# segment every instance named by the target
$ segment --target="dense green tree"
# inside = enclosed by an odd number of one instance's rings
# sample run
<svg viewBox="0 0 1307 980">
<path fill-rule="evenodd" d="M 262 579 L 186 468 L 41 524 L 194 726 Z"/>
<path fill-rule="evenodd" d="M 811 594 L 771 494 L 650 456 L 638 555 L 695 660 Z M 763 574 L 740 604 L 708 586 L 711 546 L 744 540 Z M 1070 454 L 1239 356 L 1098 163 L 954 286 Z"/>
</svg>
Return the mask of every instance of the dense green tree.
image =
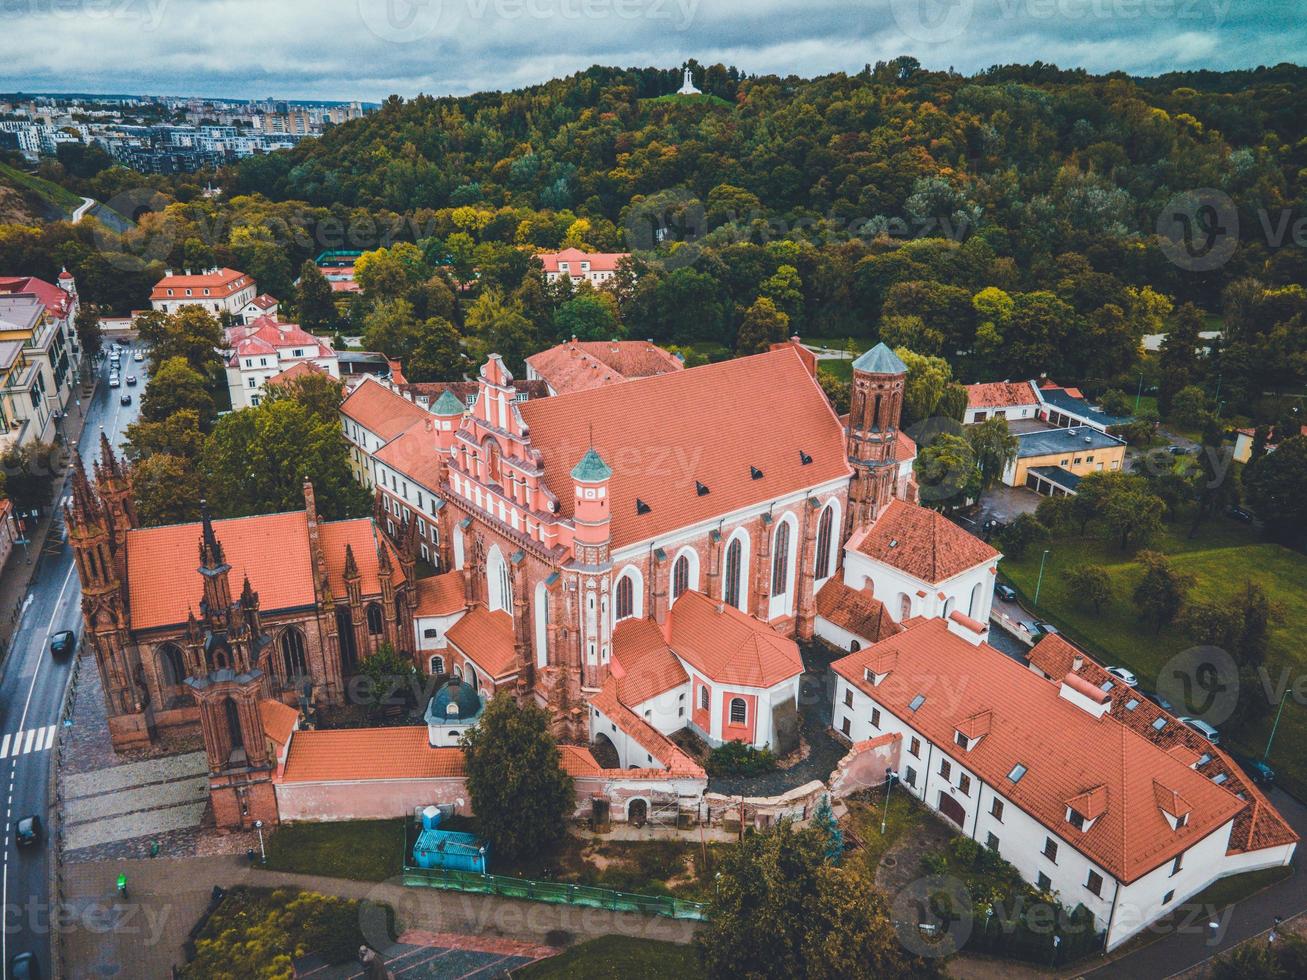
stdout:
<svg viewBox="0 0 1307 980">
<path fill-rule="evenodd" d="M 796 830 L 785 820 L 768 833 L 752 834 L 727 849 L 720 866 L 705 925 L 694 938 L 708 978 L 799 977 L 858 980 L 877 978 L 930 978 L 940 975 L 935 961 L 912 955 L 900 941 L 885 901 L 864 872 L 833 864 L 826 859 L 827 837 L 817 828 Z"/>
<path fill-rule="evenodd" d="M 141 398 L 140 419 L 146 422 L 163 422 L 176 413 L 188 410 L 193 411 L 201 426 L 205 426 L 212 420 L 214 413 L 213 399 L 209 392 L 206 379 L 182 356 L 174 356 L 162 362 L 155 372 Z"/>
<path fill-rule="evenodd" d="M 1102 518 L 1108 532 L 1117 537 L 1121 550 L 1136 549 L 1147 543 L 1161 531 L 1165 508 L 1163 501 L 1144 486 L 1132 482 L 1115 486 L 1103 502 Z"/>
<path fill-rule="evenodd" d="M 1019 445 L 1018 439 L 1010 430 L 1005 419 L 995 417 L 967 427 L 965 435 L 973 450 L 981 478 L 981 490 L 990 490 L 1001 478 L 1006 468 L 1016 461 Z"/>
<path fill-rule="evenodd" d="M 1155 632 L 1160 632 L 1162 627 L 1174 621 L 1182 608 L 1188 593 L 1194 583 L 1194 577 L 1190 574 L 1179 570 L 1161 553 L 1146 550 L 1138 553 L 1136 559 L 1145 570 L 1132 595 L 1141 619 L 1154 625 Z"/>
<path fill-rule="evenodd" d="M 913 465 L 922 505 L 944 508 L 960 506 L 980 495 L 982 481 L 975 452 L 967 438 L 947 433 L 938 434 L 928 445 L 920 448 Z"/>
<path fill-rule="evenodd" d="M 204 443 L 204 434 L 201 428 L 199 412 L 193 408 L 185 408 L 174 411 L 156 423 L 140 417 L 125 429 L 126 443 L 125 447 L 127 458 L 134 464 L 157 454 L 170 455 L 194 465 L 200 457 Z"/>
<path fill-rule="evenodd" d="M 1307 543 L 1307 436 L 1296 436 L 1280 444 L 1276 451 L 1265 455 L 1245 469 L 1242 479 L 1248 501 L 1265 526 L 1268 537 L 1297 546 Z"/>
<path fill-rule="evenodd" d="M 199 502 L 203 494 L 200 487 L 199 472 L 193 461 L 166 453 L 155 452 L 135 463 L 132 470 L 132 486 L 141 525 L 148 527 L 189 522 L 200 519 Z"/>
<path fill-rule="evenodd" d="M 930 418 L 935 414 L 940 401 L 952 379 L 952 373 L 947 361 L 942 358 L 922 355 L 905 348 L 898 348 L 895 352 L 908 369 L 905 384 L 901 425 L 905 429 L 914 424 Z"/>
<path fill-rule="evenodd" d="M 379 300 L 365 316 L 362 340 L 366 349 L 382 352 L 388 356 L 403 361 L 408 357 L 418 340 L 418 329 L 412 305 L 405 299 Z"/>
<path fill-rule="evenodd" d="M 335 305 L 331 286 L 314 261 L 306 259 L 301 267 L 300 276 L 295 295 L 296 315 L 300 326 L 310 333 L 321 336 L 330 335 L 337 329 L 339 315 Z"/>
<path fill-rule="evenodd" d="M 1091 609 L 1097 614 L 1112 597 L 1112 586 L 1110 574 L 1102 565 L 1087 564 L 1078 566 L 1068 571 L 1064 577 L 1068 589 L 1078 603 Z"/>
<path fill-rule="evenodd" d="M 771 298 L 762 295 L 749 308 L 739 329 L 736 340 L 736 354 L 742 356 L 759 353 L 768 350 L 771 344 L 782 341 L 787 333 L 790 321 L 788 315 L 780 310 Z"/>
<path fill-rule="evenodd" d="M 579 294 L 561 305 L 554 316 L 554 333 L 561 342 L 574 337 L 581 341 L 597 341 L 622 338 L 626 335 L 617 320 L 614 301 L 593 292 Z"/>
<path fill-rule="evenodd" d="M 1205 414 L 1207 410 L 1207 398 L 1203 390 L 1197 386 L 1189 385 L 1175 393 L 1172 400 L 1170 418 L 1179 426 L 1190 429 L 1198 429 L 1202 427 Z"/>
<path fill-rule="evenodd" d="M 153 310 L 136 318 L 137 335 L 147 344 L 152 368 L 156 376 L 160 366 L 170 359 L 180 357 L 205 378 L 214 377 L 222 366 L 221 356 L 216 352 L 226 346 L 221 324 L 213 315 L 197 306 L 187 306 L 177 312 L 166 315 Z"/>
<path fill-rule="evenodd" d="M 330 424 L 340 422 L 339 408 L 344 396 L 344 385 L 340 380 L 324 372 L 314 372 L 301 375 L 265 386 L 264 402 L 288 398 L 302 405 L 321 421 Z"/>
<path fill-rule="evenodd" d="M 505 364 L 515 375 L 522 376 L 525 357 L 537 350 L 538 343 L 533 327 L 516 305 L 505 301 L 499 293 L 493 290 L 485 290 L 468 310 L 466 320 L 469 335 L 474 342 L 471 346 L 476 359 L 483 362 L 491 353 L 498 353 Z"/>
<path fill-rule="evenodd" d="M 559 750 L 551 731 L 552 717 L 530 699 L 521 703 L 505 690 L 490 700 L 476 726 L 468 729 L 461 740 L 465 755 L 466 782 L 480 831 L 492 846 L 491 855 L 510 861 L 525 855 L 547 853 L 566 837 L 566 821 L 572 813 L 574 798 L 573 780 L 562 770 Z"/>
<path fill-rule="evenodd" d="M 405 366 L 406 378 L 416 382 L 453 381 L 463 380 L 475 367 L 468 355 L 462 338 L 452 323 L 441 317 L 431 317 L 418 327 L 419 340 Z"/>
<path fill-rule="evenodd" d="M 99 353 L 103 344 L 100 322 L 102 312 L 100 308 L 93 304 L 88 303 L 79 305 L 74 324 L 83 358 L 90 359 Z"/>
<path fill-rule="evenodd" d="M 1031 546 L 1048 538 L 1049 530 L 1032 514 L 1025 513 L 1019 515 L 1003 529 L 998 536 L 1000 547 L 1004 554 L 1014 559 L 1020 559 L 1026 554 Z"/>
</svg>

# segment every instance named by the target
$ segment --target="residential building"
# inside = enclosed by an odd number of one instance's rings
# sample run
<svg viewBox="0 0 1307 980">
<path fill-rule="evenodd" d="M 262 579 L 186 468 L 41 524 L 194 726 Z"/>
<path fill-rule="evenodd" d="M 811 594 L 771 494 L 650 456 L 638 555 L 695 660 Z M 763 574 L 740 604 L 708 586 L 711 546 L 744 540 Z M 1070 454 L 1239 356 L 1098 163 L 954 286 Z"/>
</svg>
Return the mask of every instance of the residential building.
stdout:
<svg viewBox="0 0 1307 980">
<path fill-rule="evenodd" d="M 1124 464 L 1126 444 L 1120 439 L 1088 425 L 1066 428 L 1046 428 L 1016 433 L 1018 451 L 1016 459 L 1005 469 L 1002 479 L 1007 486 L 1027 487 L 1043 495 L 1074 495 L 1081 478 L 1093 472 L 1120 470 Z"/>
<path fill-rule="evenodd" d="M 1105 433 L 1110 429 L 1133 421 L 1131 416 L 1114 416 L 1089 402 L 1077 388 L 1059 386 L 1045 379 L 1036 389 L 1041 405 L 1038 416 L 1053 425 L 1063 427 L 1089 427 Z"/>
<path fill-rule="evenodd" d="M 994 417 L 1012 420 L 1037 418 L 1042 405 L 1036 384 L 1029 381 L 1011 382 L 1001 382 L 974 384 L 966 386 L 968 402 L 963 421 L 965 425 L 974 424 Z"/>
<path fill-rule="evenodd" d="M 241 323 L 248 324 L 264 317 L 277 321 L 279 308 L 279 300 L 264 292 L 255 297 L 238 312 L 237 317 Z"/>
<path fill-rule="evenodd" d="M 627 257 L 630 253 L 610 253 L 584 252 L 576 248 L 567 248 L 555 253 L 539 253 L 534 257 L 541 261 L 547 283 L 566 277 L 574 284 L 589 282 L 597 287 L 614 278 L 619 261 Z"/>
<path fill-rule="evenodd" d="M 198 306 L 215 315 L 226 313 L 234 319 L 239 318 L 241 312 L 258 294 L 256 281 L 240 271 L 227 268 L 213 268 L 194 275 L 188 270 L 180 275 L 169 270 L 153 289 L 151 295 L 151 305 L 154 310 L 166 313 L 174 313 L 186 306 Z"/>
<path fill-rule="evenodd" d="M 1252 449 L 1256 435 L 1254 428 L 1241 428 L 1236 431 L 1233 458 L 1236 462 L 1247 464 L 1251 459 Z M 1274 452 L 1278 447 L 1278 442 L 1271 441 L 1274 433 L 1269 433 L 1265 447 L 1267 453 Z M 1307 425 L 1301 425 L 1299 431 L 1299 435 L 1307 436 Z"/>
<path fill-rule="evenodd" d="M 227 328 L 226 337 L 229 352 L 225 367 L 232 408 L 238 409 L 259 404 L 265 385 L 271 380 L 282 376 L 298 364 L 308 364 L 336 378 L 340 377 L 337 354 L 329 343 L 304 331 L 296 324 L 280 322 L 269 316 L 263 316 L 249 323 Z"/>
<path fill-rule="evenodd" d="M 61 434 L 62 419 L 74 397 L 73 389 L 78 380 L 82 358 L 74 323 L 79 305 L 75 279 L 63 269 L 57 286 L 33 277 L 0 277 L 0 427 L 0 446 L 9 447 L 36 442 L 51 442 Z"/>
<path fill-rule="evenodd" d="M 610 384 L 682 370 L 684 366 L 682 359 L 648 341 L 603 341 L 581 342 L 574 337 L 569 341 L 525 358 L 527 381 L 539 380 L 545 382 L 551 395 L 586 390 Z"/>
<path fill-rule="evenodd" d="M 1031 670 L 987 644 L 978 624 L 955 609 L 949 617 L 910 621 L 906 629 L 834 663 L 833 719 L 836 729 L 853 742 L 888 737 L 898 751 L 892 770 L 905 790 L 941 815 L 956 831 L 996 851 L 1028 881 L 1067 907 L 1085 906 L 1110 951 L 1223 876 L 1290 863 L 1298 836 L 1225 755 L 1170 715 L 1148 703 L 1057 637 L 1058 653 L 1046 651 L 1044 640 L 1031 655 Z"/>
</svg>

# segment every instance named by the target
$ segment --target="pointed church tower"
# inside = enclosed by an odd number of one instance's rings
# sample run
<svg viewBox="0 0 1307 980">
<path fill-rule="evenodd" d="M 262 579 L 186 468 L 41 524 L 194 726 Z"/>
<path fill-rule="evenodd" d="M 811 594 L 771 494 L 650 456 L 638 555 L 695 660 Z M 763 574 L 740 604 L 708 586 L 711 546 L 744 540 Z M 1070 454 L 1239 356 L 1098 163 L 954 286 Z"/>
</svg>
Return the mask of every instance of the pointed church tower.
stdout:
<svg viewBox="0 0 1307 980">
<path fill-rule="evenodd" d="M 571 471 L 574 488 L 573 520 L 575 528 L 572 566 L 580 579 L 581 687 L 587 690 L 598 690 L 607 676 L 611 645 L 609 605 L 611 601 L 611 522 L 609 488 L 612 470 L 592 446 Z"/>
<path fill-rule="evenodd" d="M 844 535 L 845 540 L 853 529 L 871 524 L 890 501 L 897 471 L 896 452 L 907 370 L 900 358 L 882 342 L 854 361 L 851 400 L 846 442 L 848 458 L 855 474 L 850 487 L 848 515 Z"/>
</svg>

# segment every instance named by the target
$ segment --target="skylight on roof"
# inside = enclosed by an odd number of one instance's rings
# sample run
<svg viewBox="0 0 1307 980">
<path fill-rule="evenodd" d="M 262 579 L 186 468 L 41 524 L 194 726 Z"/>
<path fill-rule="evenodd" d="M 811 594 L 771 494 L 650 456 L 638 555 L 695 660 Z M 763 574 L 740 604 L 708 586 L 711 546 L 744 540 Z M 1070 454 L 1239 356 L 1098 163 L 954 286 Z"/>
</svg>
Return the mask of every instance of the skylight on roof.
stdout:
<svg viewBox="0 0 1307 980">
<path fill-rule="evenodd" d="M 1217 785 L 1224 783 L 1228 778 L 1226 773 L 1222 772 L 1212 777 L 1212 781 Z"/>
<path fill-rule="evenodd" d="M 1132 711 L 1136 709 L 1140 702 L 1137 698 L 1130 698 L 1125 705 L 1126 709 Z"/>
<path fill-rule="evenodd" d="M 908 706 L 910 710 L 914 712 L 920 708 L 925 700 L 925 694 L 917 694 L 912 700 Z"/>
<path fill-rule="evenodd" d="M 1153 729 L 1159 732 L 1165 728 L 1166 724 L 1166 719 L 1163 717 L 1159 717 L 1152 724 Z"/>
<path fill-rule="evenodd" d="M 1114 682 L 1110 680 L 1106 680 L 1100 685 L 1100 689 L 1105 692 L 1110 692 L 1114 686 Z"/>
<path fill-rule="evenodd" d="M 1023 764 L 1017 763 L 1008 775 L 1009 780 L 1015 784 L 1026 774 L 1027 768 Z"/>
<path fill-rule="evenodd" d="M 1212 760 L 1212 756 L 1208 753 L 1204 752 L 1195 764 L 1199 768 Z"/>
</svg>

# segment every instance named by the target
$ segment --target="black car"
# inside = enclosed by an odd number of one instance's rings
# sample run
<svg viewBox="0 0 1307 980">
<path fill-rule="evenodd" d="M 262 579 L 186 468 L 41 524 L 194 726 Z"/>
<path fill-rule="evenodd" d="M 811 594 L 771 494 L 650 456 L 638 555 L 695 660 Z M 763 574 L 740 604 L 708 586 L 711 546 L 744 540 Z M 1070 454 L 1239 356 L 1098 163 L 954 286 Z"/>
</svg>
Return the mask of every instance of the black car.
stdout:
<svg viewBox="0 0 1307 980">
<path fill-rule="evenodd" d="M 1158 693 L 1140 688 L 1138 691 L 1146 698 L 1150 701 L 1168 712 L 1175 713 L 1175 709 L 1169 701 Z"/>
<path fill-rule="evenodd" d="M 71 631 L 66 630 L 55 633 L 51 638 L 50 645 L 50 650 L 53 655 L 60 656 L 70 654 L 75 648 L 76 643 L 75 634 Z"/>
<path fill-rule="evenodd" d="M 133 400 L 131 393 L 126 392 L 121 395 L 120 402 L 122 406 L 129 406 L 132 404 Z"/>
<path fill-rule="evenodd" d="M 9 964 L 9 976 L 15 980 L 40 980 L 41 974 L 39 963 L 32 952 L 20 952 L 12 957 Z"/>
<path fill-rule="evenodd" d="M 1017 600 L 1017 594 L 1014 588 L 1008 585 L 1002 584 L 995 585 L 995 594 L 1002 599 L 1006 601 L 1013 602 Z"/>
<path fill-rule="evenodd" d="M 18 846 L 25 846 L 37 843 L 42 839 L 42 828 L 40 818 L 35 815 L 22 818 L 15 822 L 15 838 Z"/>
<path fill-rule="evenodd" d="M 1252 779 L 1254 783 L 1269 786 L 1274 785 L 1276 781 L 1276 774 L 1274 769 L 1263 760 L 1257 759 L 1238 753 L 1230 752 L 1231 756 Z"/>
</svg>

